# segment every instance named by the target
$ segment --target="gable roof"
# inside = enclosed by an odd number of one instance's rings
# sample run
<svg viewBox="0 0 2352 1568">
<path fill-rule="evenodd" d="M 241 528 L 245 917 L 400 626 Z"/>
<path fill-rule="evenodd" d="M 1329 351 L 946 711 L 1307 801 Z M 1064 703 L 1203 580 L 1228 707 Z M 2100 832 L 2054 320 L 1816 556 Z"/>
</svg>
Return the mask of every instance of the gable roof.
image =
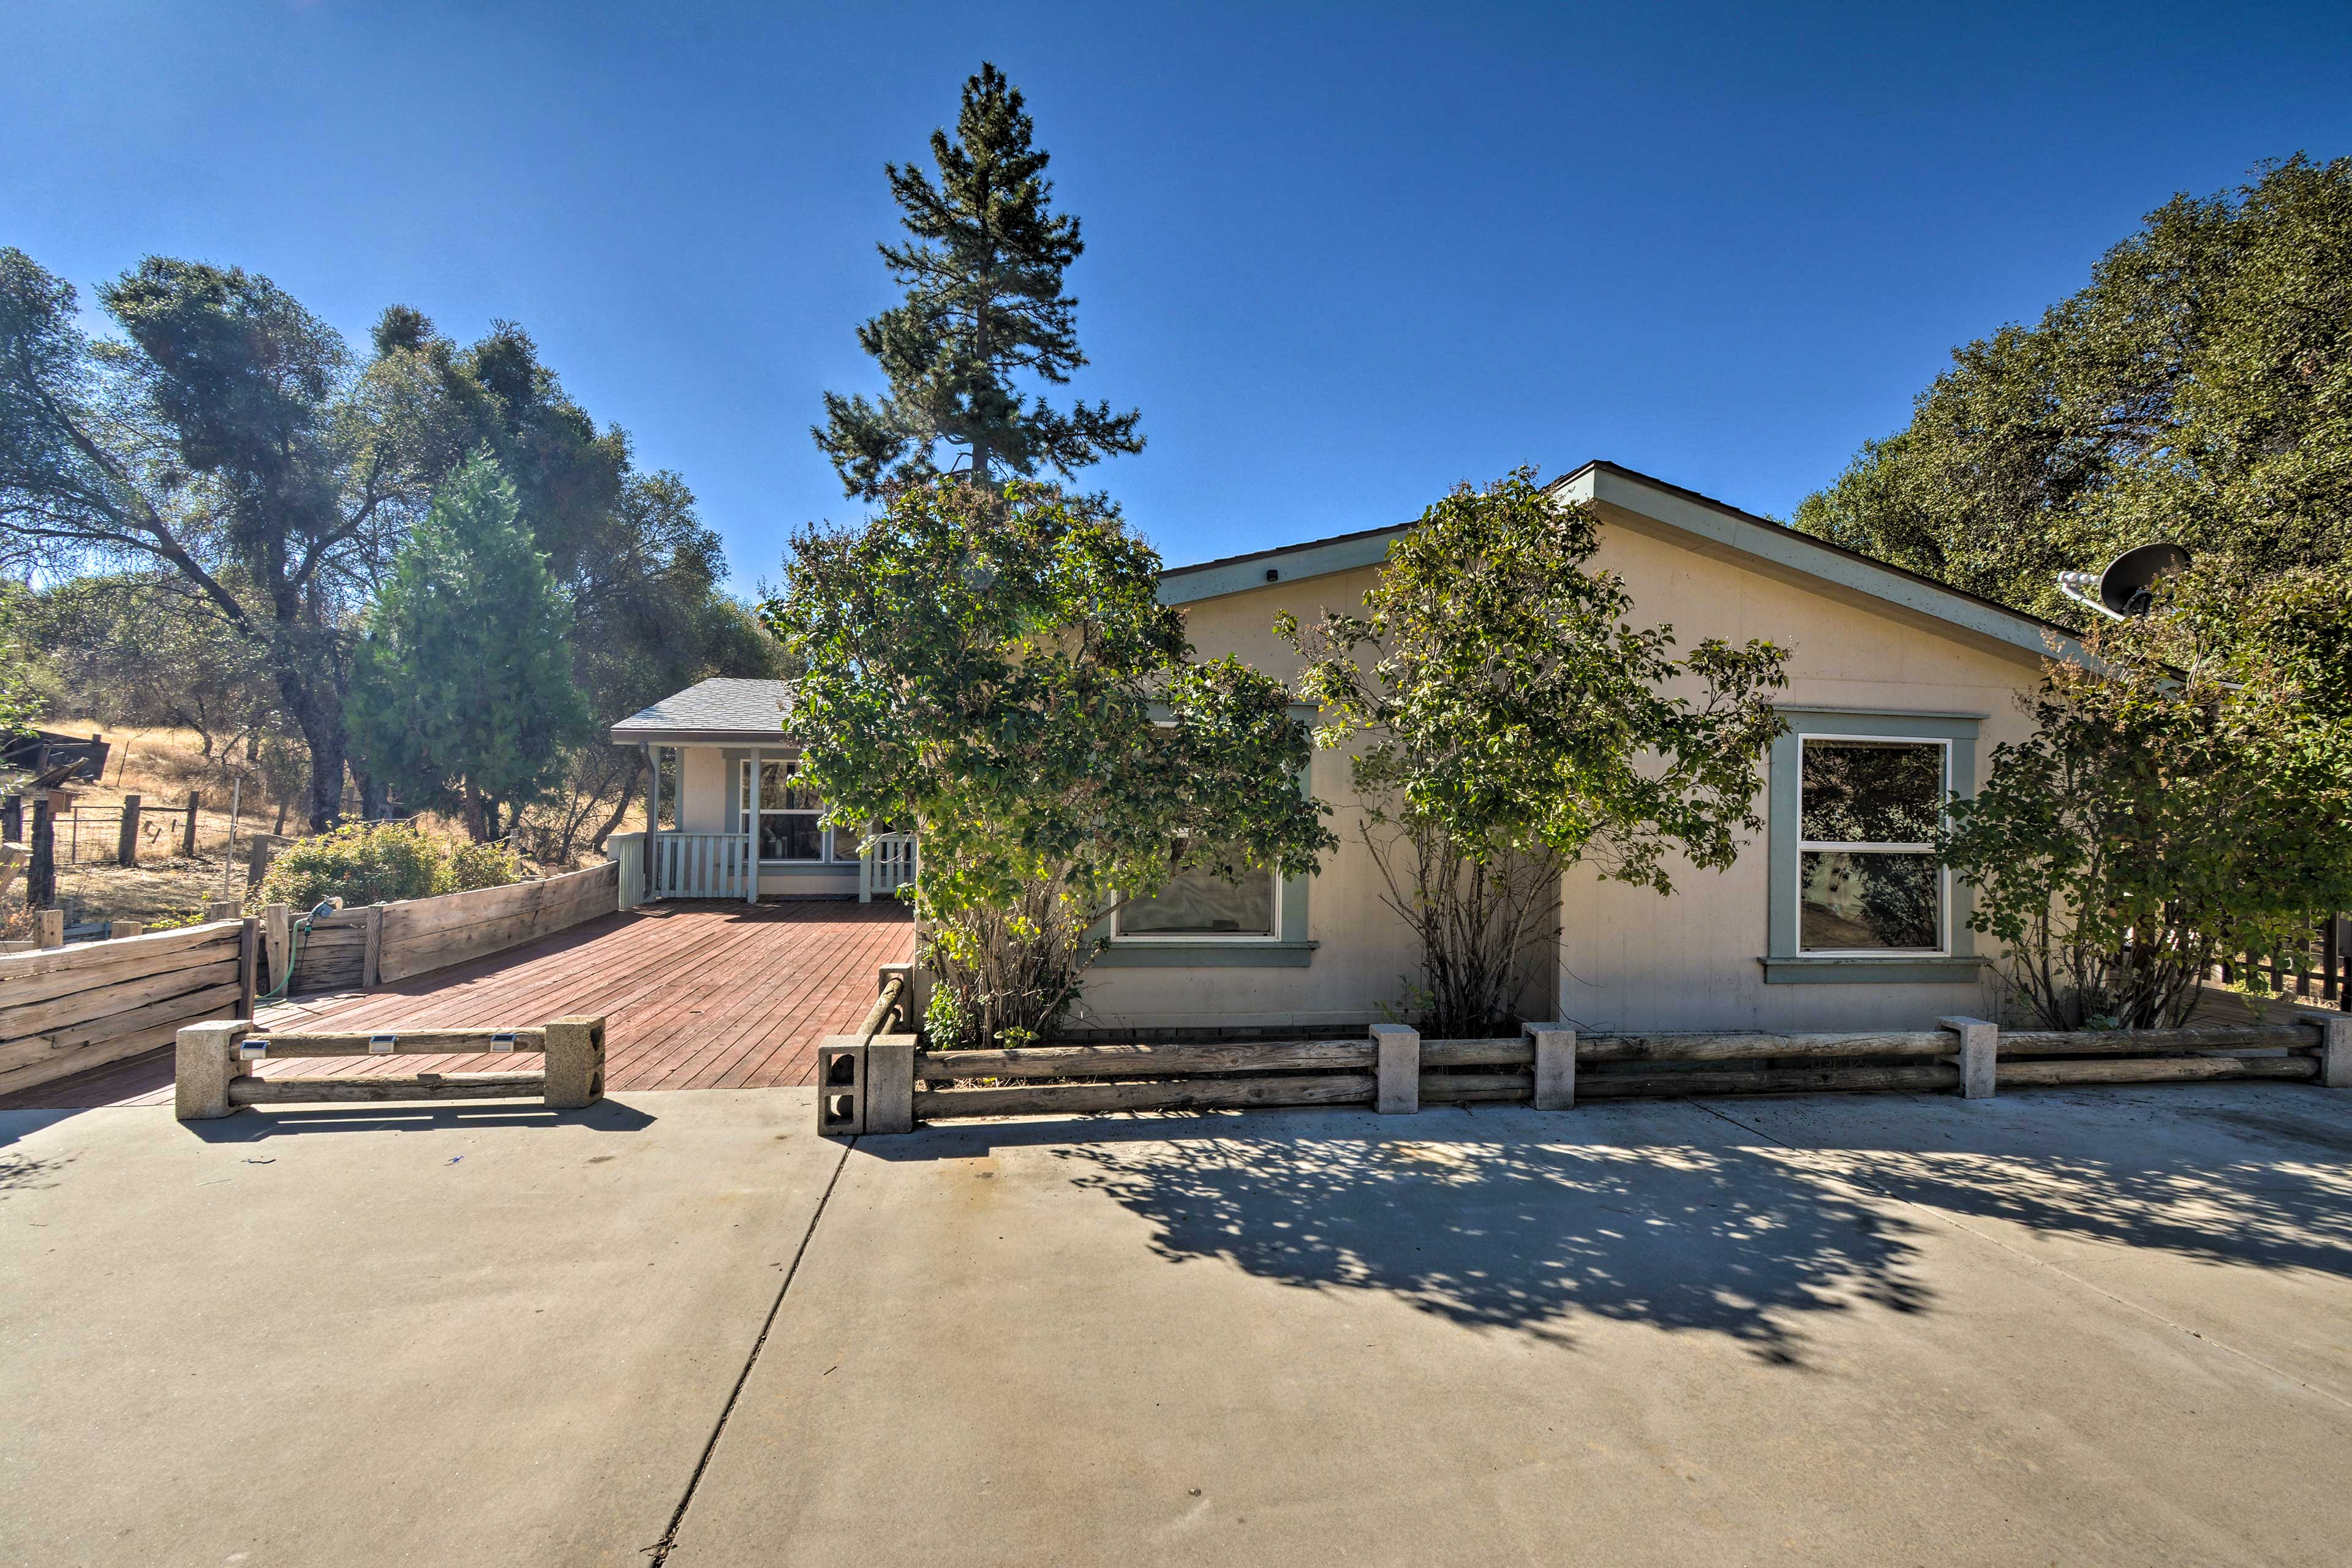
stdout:
<svg viewBox="0 0 2352 1568">
<path fill-rule="evenodd" d="M 2050 656 L 2053 642 L 2067 657 L 2084 657 L 2079 642 L 2068 628 L 1606 460 L 1594 459 L 1546 487 L 1550 493 L 1620 508 L 1748 560 L 1756 568 L 1801 576 L 1943 622 L 2041 658 Z M 1162 604 L 1184 604 L 1378 563 L 1385 558 L 1390 542 L 1414 525 L 1406 522 L 1209 561 L 1163 572 L 1160 595 Z"/>
<path fill-rule="evenodd" d="M 616 744 L 667 744 L 738 742 L 784 745 L 782 710 L 791 683 L 781 679 L 718 678 L 704 680 L 611 725 L 608 737 Z"/>
</svg>

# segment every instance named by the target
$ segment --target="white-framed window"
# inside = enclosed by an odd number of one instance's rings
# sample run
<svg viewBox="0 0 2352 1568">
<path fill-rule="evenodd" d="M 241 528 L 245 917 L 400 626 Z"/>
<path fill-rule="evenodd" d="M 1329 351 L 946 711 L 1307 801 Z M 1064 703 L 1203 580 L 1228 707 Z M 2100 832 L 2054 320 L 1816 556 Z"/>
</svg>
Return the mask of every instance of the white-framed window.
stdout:
<svg viewBox="0 0 2352 1568">
<path fill-rule="evenodd" d="M 738 831 L 757 834 L 757 858 L 762 863 L 835 863 L 857 860 L 859 835 L 847 829 L 827 830 L 821 822 L 824 805 L 814 791 L 799 781 L 800 761 L 796 759 L 745 760 L 740 775 Z"/>
<path fill-rule="evenodd" d="M 1795 926 L 1800 954 L 1810 956 L 1943 955 L 1950 950 L 1949 873 L 1937 861 L 1931 841 L 1952 783 L 1949 739 L 1803 734 L 1801 738 Z"/>
<path fill-rule="evenodd" d="M 1115 913 L 1113 937 L 1147 938 L 1155 942 L 1222 942 L 1277 941 L 1282 931 L 1282 879 L 1269 870 L 1255 869 L 1244 872 L 1238 882 L 1229 881 L 1206 868 L 1177 869 L 1155 896 L 1128 900 Z M 1171 859 L 1182 856 L 1183 846 L 1171 846 Z"/>
</svg>

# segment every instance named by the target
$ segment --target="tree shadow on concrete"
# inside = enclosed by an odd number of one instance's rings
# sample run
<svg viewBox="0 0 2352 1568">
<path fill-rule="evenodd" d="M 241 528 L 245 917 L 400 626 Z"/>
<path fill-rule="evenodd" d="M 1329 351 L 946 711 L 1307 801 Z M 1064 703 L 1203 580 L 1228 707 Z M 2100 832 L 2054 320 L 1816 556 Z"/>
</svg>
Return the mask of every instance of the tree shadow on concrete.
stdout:
<svg viewBox="0 0 2352 1568">
<path fill-rule="evenodd" d="M 1153 1251 L 1172 1261 L 1218 1258 L 1258 1277 L 1308 1289 L 1381 1291 L 1457 1323 L 1517 1331 L 1571 1346 L 1580 1317 L 1727 1335 L 1771 1364 L 1803 1365 L 1804 1320 L 1867 1303 L 1902 1313 L 1926 1310 L 1930 1294 L 1910 1276 L 1916 1226 L 1902 1212 L 1704 1133 L 1686 1112 L 1653 1106 L 1603 1131 L 1588 1121 L 1574 1135 L 1554 1123 L 1535 1142 L 1527 1122 L 1453 1111 L 1428 1112 L 1408 1123 L 1350 1115 L 1223 1118 L 1207 1127 L 1151 1121 L 1147 1140 L 1089 1137 L 1053 1151 L 1078 1170 L 1076 1184 L 1102 1194 L 1151 1224 Z"/>
<path fill-rule="evenodd" d="M 2141 1096 L 2035 1092 L 1980 1111 L 1949 1100 L 1881 1103 L 1886 1139 L 1855 1135 L 1851 1113 L 1841 1126 L 1801 1100 L 1769 1107 L 1723 1106 L 1726 1116 L 1794 1147 L 1759 1146 L 1759 1155 L 1797 1173 L 1962 1216 L 2008 1222 L 2039 1233 L 2165 1252 L 2212 1266 L 2307 1270 L 2352 1279 L 2352 1124 L 2327 1105 L 2274 1085 L 2144 1090 Z"/>
</svg>

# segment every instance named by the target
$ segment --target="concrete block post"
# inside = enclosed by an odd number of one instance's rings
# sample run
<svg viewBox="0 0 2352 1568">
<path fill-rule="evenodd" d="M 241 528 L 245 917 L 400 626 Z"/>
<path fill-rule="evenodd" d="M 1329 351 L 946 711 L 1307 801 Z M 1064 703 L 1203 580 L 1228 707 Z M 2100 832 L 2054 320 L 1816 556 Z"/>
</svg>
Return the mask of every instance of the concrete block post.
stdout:
<svg viewBox="0 0 2352 1568">
<path fill-rule="evenodd" d="M 854 1036 L 827 1036 L 819 1045 L 817 1054 L 818 1077 L 817 1131 L 821 1136 L 841 1137 L 856 1136 L 865 1131 L 867 1093 L 867 1047 Z"/>
<path fill-rule="evenodd" d="M 1534 1108 L 1540 1110 L 1565 1110 L 1575 1107 L 1576 1032 L 1573 1026 L 1553 1023 L 1525 1024 L 1524 1034 L 1534 1043 Z"/>
<path fill-rule="evenodd" d="M 237 1042 L 252 1031 L 248 1022 L 205 1022 L 184 1026 L 177 1031 L 173 1113 L 180 1121 L 224 1118 L 237 1109 L 229 1100 L 229 1084 L 248 1074 L 237 1053 Z"/>
<path fill-rule="evenodd" d="M 2319 1086 L 2331 1089 L 2352 1089 L 2352 1015 L 2312 1010 L 2297 1010 L 2298 1020 L 2316 1025 L 2321 1031 Z"/>
<path fill-rule="evenodd" d="M 1376 1110 L 1381 1114 L 1411 1114 L 1419 1111 L 1420 1036 L 1417 1030 L 1402 1025 L 1372 1025 L 1370 1032 L 1377 1052 Z"/>
<path fill-rule="evenodd" d="M 581 1110 L 600 1100 L 604 1090 L 605 1032 L 603 1016 L 554 1019 L 545 1026 L 545 1077 L 544 1103 L 551 1110 Z"/>
<path fill-rule="evenodd" d="M 1960 1093 L 1969 1100 L 1993 1098 L 1996 1091 L 1996 1067 L 1999 1029 L 1994 1023 L 1969 1017 L 1939 1017 L 1937 1026 L 1958 1036 L 1956 1055 L 1961 1074 Z"/>
<path fill-rule="evenodd" d="M 864 1130 L 868 1134 L 907 1133 L 914 1131 L 914 1060 L 918 1041 L 914 1034 L 877 1035 L 866 1043 L 866 1093 Z"/>
</svg>

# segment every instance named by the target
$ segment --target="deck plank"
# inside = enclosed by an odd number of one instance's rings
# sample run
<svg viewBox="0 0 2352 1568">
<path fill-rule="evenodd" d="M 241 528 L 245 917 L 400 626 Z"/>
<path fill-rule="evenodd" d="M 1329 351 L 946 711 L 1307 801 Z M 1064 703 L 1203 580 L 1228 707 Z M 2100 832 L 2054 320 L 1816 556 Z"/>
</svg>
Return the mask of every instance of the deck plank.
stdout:
<svg viewBox="0 0 2352 1568">
<path fill-rule="evenodd" d="M 903 905 L 786 899 L 751 906 L 735 901 L 667 902 L 599 919 L 505 952 L 367 992 L 305 996 L 262 1010 L 261 1026 L 320 1030 L 454 1028 L 537 1023 L 562 1016 L 602 1015 L 607 1019 L 607 1086 L 612 1089 L 783 1086 L 813 1080 L 817 1041 L 855 1027 L 872 1004 L 877 966 L 912 957 L 912 925 Z M 169 1100 L 173 1056 L 169 1047 L 0 1099 L 0 1109 L 72 1109 Z M 262 1075 L 352 1076 L 497 1070 L 510 1058 L 474 1055 L 265 1061 Z"/>
</svg>

